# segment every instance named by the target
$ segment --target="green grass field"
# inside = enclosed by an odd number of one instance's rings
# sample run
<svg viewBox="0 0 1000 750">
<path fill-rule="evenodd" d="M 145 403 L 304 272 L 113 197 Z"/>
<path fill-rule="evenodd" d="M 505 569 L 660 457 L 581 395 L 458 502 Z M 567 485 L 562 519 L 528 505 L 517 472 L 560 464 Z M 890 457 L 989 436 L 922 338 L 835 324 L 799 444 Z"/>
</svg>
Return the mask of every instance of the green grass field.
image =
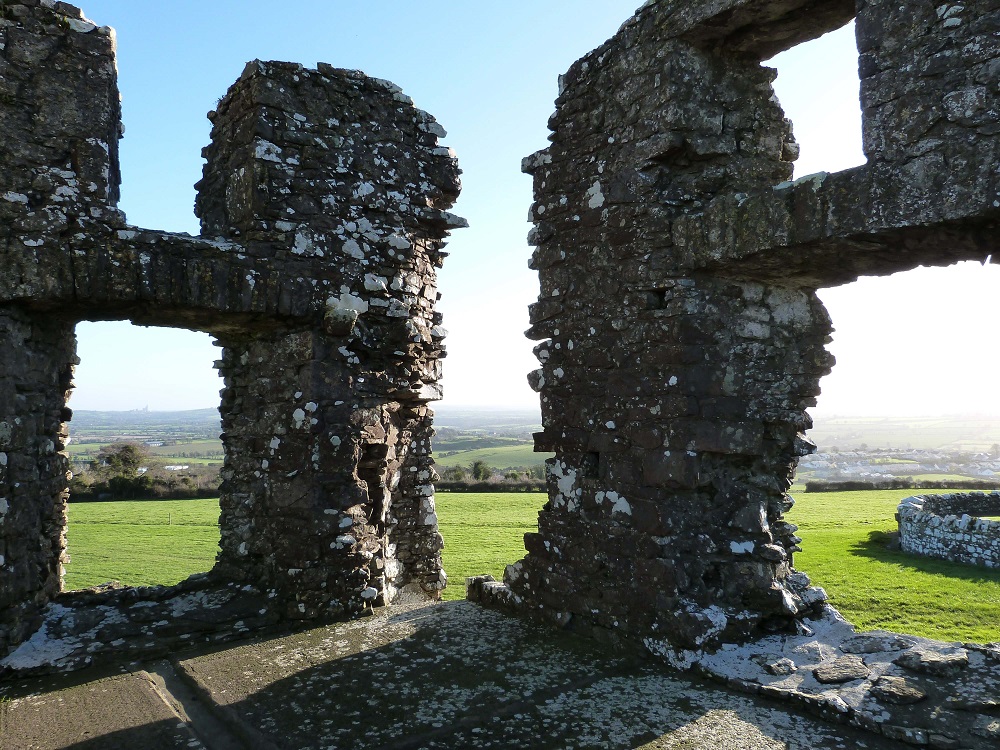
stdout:
<svg viewBox="0 0 1000 750">
<path fill-rule="evenodd" d="M 440 530 L 445 540 L 443 558 L 450 585 L 445 589 L 444 598 L 452 600 L 465 598 L 465 578 L 474 575 L 491 574 L 500 581 L 505 567 L 524 556 L 523 538 L 525 533 L 536 531 L 538 512 L 547 499 L 544 493 L 437 493 L 436 498 Z"/>
<path fill-rule="evenodd" d="M 70 503 L 68 507 L 69 523 L 66 545 L 72 561 L 66 566 L 65 589 L 77 589 L 113 580 L 129 585 L 175 584 L 194 573 L 207 571 L 213 566 L 219 542 L 219 503 L 217 499 L 201 500 L 137 501 L 90 503 Z"/>
<path fill-rule="evenodd" d="M 886 548 L 886 534 L 895 530 L 894 512 L 899 500 L 914 492 L 903 490 L 796 494 L 798 502 L 787 518 L 800 526 L 803 551 L 795 556 L 796 567 L 810 575 L 814 584 L 826 588 L 832 604 L 862 630 L 883 628 L 945 640 L 1000 641 L 1000 572 L 906 555 Z M 72 561 L 67 570 L 66 588 L 78 588 L 115 579 L 131 585 L 168 584 L 212 567 L 218 542 L 218 501 L 212 500 L 71 504 L 68 543 Z M 445 599 L 463 599 L 465 576 L 489 573 L 500 579 L 504 566 L 523 557 L 523 534 L 536 529 L 537 513 L 546 500 L 541 493 L 438 493 L 437 500 L 441 531 L 445 538 L 444 562 L 451 584 L 445 592 Z"/>
<path fill-rule="evenodd" d="M 795 555 L 795 566 L 828 592 L 831 603 L 861 630 L 884 628 L 943 640 L 1000 641 L 1000 572 L 906 554 L 886 548 L 887 536 L 897 528 L 893 515 L 900 499 L 920 492 L 909 489 L 826 493 L 800 493 L 787 519 L 799 525 L 803 551 Z"/>
</svg>

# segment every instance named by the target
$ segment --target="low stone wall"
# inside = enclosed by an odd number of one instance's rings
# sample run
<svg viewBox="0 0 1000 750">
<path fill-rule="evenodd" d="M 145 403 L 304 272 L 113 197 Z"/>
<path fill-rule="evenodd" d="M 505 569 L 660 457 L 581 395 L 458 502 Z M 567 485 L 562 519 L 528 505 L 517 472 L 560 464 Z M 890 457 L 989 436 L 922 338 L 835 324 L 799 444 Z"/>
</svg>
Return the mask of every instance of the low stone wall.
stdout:
<svg viewBox="0 0 1000 750">
<path fill-rule="evenodd" d="M 900 503 L 896 517 L 898 522 L 901 548 L 906 552 L 991 568 L 1000 567 L 1000 522 L 989 520 L 981 516 L 1000 516 L 1000 492 L 974 492 L 962 494 L 926 495 L 906 498 Z"/>
</svg>

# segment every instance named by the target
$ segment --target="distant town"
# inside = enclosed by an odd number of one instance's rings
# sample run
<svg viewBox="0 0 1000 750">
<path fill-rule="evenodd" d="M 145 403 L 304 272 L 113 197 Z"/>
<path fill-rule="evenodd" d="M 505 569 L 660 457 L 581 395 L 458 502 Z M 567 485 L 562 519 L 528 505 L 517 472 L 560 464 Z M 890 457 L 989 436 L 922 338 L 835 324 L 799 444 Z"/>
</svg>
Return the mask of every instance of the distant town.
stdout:
<svg viewBox="0 0 1000 750">
<path fill-rule="evenodd" d="M 994 446 L 992 451 L 975 453 L 932 450 L 901 450 L 879 449 L 821 452 L 800 460 L 797 475 L 799 482 L 814 479 L 833 481 L 862 479 L 883 480 L 910 478 L 915 480 L 944 481 L 955 478 L 990 479 L 1000 477 L 1000 446 Z"/>
</svg>

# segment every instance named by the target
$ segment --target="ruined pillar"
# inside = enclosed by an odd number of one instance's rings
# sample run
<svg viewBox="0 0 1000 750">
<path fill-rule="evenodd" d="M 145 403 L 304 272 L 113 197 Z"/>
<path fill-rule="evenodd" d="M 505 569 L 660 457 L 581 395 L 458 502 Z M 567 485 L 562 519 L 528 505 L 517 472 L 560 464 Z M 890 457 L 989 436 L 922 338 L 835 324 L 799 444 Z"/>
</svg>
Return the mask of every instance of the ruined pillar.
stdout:
<svg viewBox="0 0 1000 750">
<path fill-rule="evenodd" d="M 66 504 L 69 463 L 64 450 L 67 442 L 64 421 L 69 417 L 65 405 L 70 388 L 75 354 L 74 326 L 63 321 L 34 320 L 14 310 L 0 315 L 0 399 L 0 587 L 0 654 L 8 643 L 17 643 L 38 626 L 40 613 L 49 600 L 61 590 L 65 546 Z"/>
<path fill-rule="evenodd" d="M 60 9 L 31 2 L 3 2 L 0 9 L 0 272 L 15 294 L 34 284 L 49 289 L 72 277 L 72 257 L 66 248 L 89 221 L 114 209 L 119 183 L 117 155 L 120 113 L 112 33 L 83 19 L 82 13 L 68 5 Z M 46 603 L 61 590 L 68 472 L 66 421 L 71 413 L 66 407 L 75 359 L 74 321 L 57 306 L 43 299 L 12 303 L 7 295 L 0 303 L 0 654 L 37 628 Z"/>
<path fill-rule="evenodd" d="M 444 585 L 432 485 L 430 400 L 438 398 L 442 332 L 436 312 L 436 269 L 443 259 L 441 234 L 451 220 L 432 207 L 451 205 L 458 193 L 457 171 L 450 151 L 436 147 L 441 128 L 390 83 L 324 65 L 314 72 L 298 65 L 253 62 L 219 105 L 197 205 L 205 234 L 240 242 L 250 257 L 267 257 L 309 267 L 325 306 L 320 327 L 276 319 L 272 330 L 223 336 L 225 479 L 222 502 L 224 531 L 220 567 L 282 591 L 288 616 L 301 617 L 340 608 L 351 611 L 391 601 L 398 589 L 408 585 L 436 595 Z M 293 315 L 302 300 L 279 296 L 277 305 Z"/>
<path fill-rule="evenodd" d="M 549 147 L 524 162 L 535 183 L 532 267 L 538 270 L 541 290 L 528 333 L 542 366 L 528 379 L 540 395 L 544 431 L 536 437 L 536 449 L 556 452 L 549 464 L 549 501 L 539 516 L 539 532 L 525 536 L 526 558 L 507 568 L 508 602 L 601 639 L 618 633 L 691 649 L 746 638 L 761 628 L 787 627 L 824 598 L 791 565 L 799 539 L 782 515 L 793 503 L 787 494 L 798 456 L 809 452 L 807 407 L 814 404 L 820 378 L 833 362 L 823 349 L 830 322 L 812 289 L 795 281 L 759 280 L 752 275 L 696 272 L 675 228 L 680 217 L 697 216 L 717 196 L 767 190 L 790 179 L 798 148 L 771 88 L 774 72 L 757 64 L 755 54 L 705 38 L 704 6 L 662 2 L 647 5 L 616 37 L 574 65 L 562 79 Z M 742 46 L 770 46 L 774 41 L 740 37 Z M 738 30 L 748 19 L 720 14 Z M 724 230 L 738 237 L 742 227 L 729 225 Z"/>
</svg>

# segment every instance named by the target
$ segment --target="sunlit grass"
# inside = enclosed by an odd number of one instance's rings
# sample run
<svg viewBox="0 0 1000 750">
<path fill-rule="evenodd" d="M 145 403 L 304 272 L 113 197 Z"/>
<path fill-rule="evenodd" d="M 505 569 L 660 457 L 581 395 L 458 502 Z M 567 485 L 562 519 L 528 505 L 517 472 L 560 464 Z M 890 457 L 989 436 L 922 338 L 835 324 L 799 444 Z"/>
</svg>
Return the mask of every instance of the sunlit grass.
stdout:
<svg viewBox="0 0 1000 750">
<path fill-rule="evenodd" d="M 882 628 L 944 640 L 1000 641 L 1000 572 L 913 556 L 887 548 L 887 536 L 897 528 L 893 517 L 899 500 L 915 493 L 911 490 L 874 491 L 796 494 L 798 502 L 787 518 L 800 526 L 803 551 L 795 555 L 795 567 L 809 574 L 814 584 L 826 588 L 832 604 L 861 629 Z M 218 547 L 218 500 L 71 503 L 68 542 L 72 561 L 67 570 L 66 589 L 79 588 L 116 579 L 128 585 L 170 584 L 212 567 Z M 463 599 L 465 577 L 488 573 L 500 580 L 505 566 L 524 557 L 523 535 L 537 529 L 537 514 L 546 499 L 543 493 L 441 493 L 437 495 L 439 523 L 446 545 L 443 555 L 450 582 L 445 599 Z"/>
<path fill-rule="evenodd" d="M 524 557 L 524 533 L 537 531 L 537 514 L 547 499 L 545 493 L 438 493 L 436 497 L 440 530 L 445 540 L 443 558 L 445 569 L 449 577 L 449 585 L 444 594 L 445 599 L 453 600 L 465 598 L 465 578 L 474 575 L 490 574 L 501 581 L 504 567 Z"/>
<path fill-rule="evenodd" d="M 219 545 L 219 501 L 215 499 L 193 500 L 100 502 L 96 503 L 70 503 L 68 507 L 69 525 L 67 533 L 67 547 L 71 560 L 66 567 L 64 590 L 75 590 L 115 580 L 133 586 L 177 583 L 195 573 L 208 571 L 214 564 Z"/>
<path fill-rule="evenodd" d="M 911 490 L 870 491 L 798 494 L 798 502 L 787 519 L 799 525 L 803 551 L 795 555 L 795 567 L 807 573 L 815 584 L 827 589 L 831 604 L 860 629 L 887 629 L 943 640 L 986 642 L 1000 641 L 1000 571 L 916 556 L 888 548 L 889 536 L 898 528 L 893 516 L 900 499 L 920 492 Z"/>
</svg>

